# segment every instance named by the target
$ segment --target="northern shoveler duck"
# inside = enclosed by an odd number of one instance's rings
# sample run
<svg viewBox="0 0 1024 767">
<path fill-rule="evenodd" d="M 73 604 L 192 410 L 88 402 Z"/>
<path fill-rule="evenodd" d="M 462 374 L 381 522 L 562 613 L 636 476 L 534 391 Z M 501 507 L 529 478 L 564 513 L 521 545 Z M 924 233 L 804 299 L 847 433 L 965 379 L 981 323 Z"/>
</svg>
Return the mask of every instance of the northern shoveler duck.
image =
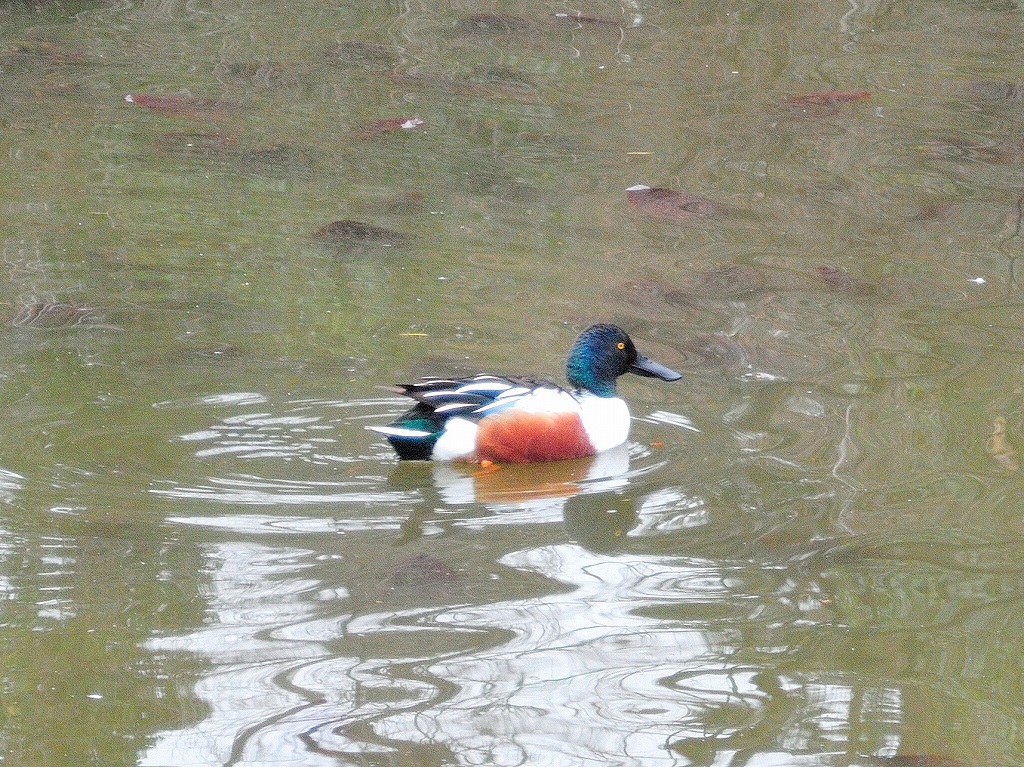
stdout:
<svg viewBox="0 0 1024 767">
<path fill-rule="evenodd" d="M 617 326 L 599 323 L 584 330 L 573 343 L 566 365 L 566 377 L 572 390 L 534 379 L 483 374 L 459 379 L 425 378 L 393 389 L 417 402 L 411 409 L 386 426 L 369 427 L 385 436 L 402 460 L 420 460 L 513 463 L 561 460 L 592 455 L 625 443 L 631 425 L 628 405 L 616 394 L 616 378 L 627 372 L 668 381 L 679 380 L 681 374 L 639 354 L 629 336 Z"/>
</svg>

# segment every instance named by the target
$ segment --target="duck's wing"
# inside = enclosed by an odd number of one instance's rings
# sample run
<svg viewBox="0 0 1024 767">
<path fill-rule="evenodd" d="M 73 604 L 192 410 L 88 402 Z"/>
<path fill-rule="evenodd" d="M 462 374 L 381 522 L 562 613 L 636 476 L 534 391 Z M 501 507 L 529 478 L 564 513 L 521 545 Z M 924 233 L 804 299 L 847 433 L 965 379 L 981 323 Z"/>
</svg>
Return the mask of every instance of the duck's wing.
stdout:
<svg viewBox="0 0 1024 767">
<path fill-rule="evenodd" d="M 387 425 L 367 427 L 371 430 L 384 435 L 402 459 L 430 459 L 435 443 L 448 426 L 450 419 L 458 417 L 474 421 L 480 420 L 488 414 L 488 408 L 498 403 L 503 407 L 512 405 L 527 390 L 515 380 L 496 375 L 478 375 L 467 378 L 422 378 L 415 382 L 385 388 L 414 400 L 414 406 Z M 473 445 L 467 445 L 467 452 L 472 451 Z"/>
<path fill-rule="evenodd" d="M 418 420 L 427 416 L 443 420 L 458 415 L 476 420 L 514 406 L 523 397 L 531 394 L 539 388 L 557 388 L 552 384 L 535 380 L 485 374 L 459 379 L 424 378 L 410 384 L 400 385 L 391 389 L 419 403 L 408 413 Z"/>
</svg>

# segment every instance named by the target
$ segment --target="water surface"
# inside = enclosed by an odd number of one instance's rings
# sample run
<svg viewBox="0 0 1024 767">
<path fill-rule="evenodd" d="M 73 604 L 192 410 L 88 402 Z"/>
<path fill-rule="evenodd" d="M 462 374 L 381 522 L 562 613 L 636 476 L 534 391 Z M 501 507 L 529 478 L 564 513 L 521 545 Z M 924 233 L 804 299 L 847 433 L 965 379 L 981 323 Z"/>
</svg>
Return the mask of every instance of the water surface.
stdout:
<svg viewBox="0 0 1024 767">
<path fill-rule="evenodd" d="M 0 381 L 0 758 L 11 764 L 278 765 L 1014 765 L 1024 761 L 1021 733 L 1021 408 L 1024 313 L 1015 261 L 1022 252 L 1024 129 L 1021 12 L 1016 3 L 933 2 L 816 4 L 601 2 L 578 8 L 556 2 L 279 4 L 36 1 L 0 3 L 0 188 L 3 192 Z M 403 403 L 374 387 L 424 374 L 495 370 L 557 377 L 573 335 L 591 321 L 619 322 L 650 355 L 686 374 L 679 384 L 633 378 L 620 384 L 635 416 L 630 444 L 596 460 L 499 469 L 401 464 L 366 427 L 400 413 Z M 640 183 L 703 199 L 692 217 L 629 204 L 625 189 Z"/>
</svg>

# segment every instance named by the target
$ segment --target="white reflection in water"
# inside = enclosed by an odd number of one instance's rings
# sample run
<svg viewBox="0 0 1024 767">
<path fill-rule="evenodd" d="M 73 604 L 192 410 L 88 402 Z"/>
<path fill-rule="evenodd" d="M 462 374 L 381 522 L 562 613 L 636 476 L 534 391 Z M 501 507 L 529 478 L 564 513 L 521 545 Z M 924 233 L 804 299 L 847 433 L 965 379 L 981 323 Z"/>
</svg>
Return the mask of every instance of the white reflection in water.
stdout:
<svg viewBox="0 0 1024 767">
<path fill-rule="evenodd" d="M 229 392 L 227 393 L 215 394 L 183 400 L 172 400 L 154 403 L 153 407 L 163 409 L 207 407 L 241 406 L 267 403 L 267 399 L 263 394 L 250 392 Z"/>
<path fill-rule="evenodd" d="M 252 458 L 316 456 L 317 451 L 335 442 L 335 424 L 322 422 L 322 416 L 286 415 L 277 416 L 266 412 L 255 412 L 226 417 L 218 424 L 206 429 L 180 436 L 180 440 L 187 442 L 212 442 L 211 446 L 196 450 L 196 456 L 203 458 L 235 454 Z"/>
<path fill-rule="evenodd" d="M 73 572 L 78 562 L 79 545 L 76 539 L 63 536 L 46 536 L 39 538 L 39 570 L 37 574 L 39 597 L 36 602 L 37 614 L 39 618 L 60 622 L 72 620 L 78 615 L 80 606 L 74 598 L 74 590 L 69 581 L 69 573 Z"/>
<path fill-rule="evenodd" d="M 844 750 L 853 720 L 892 723 L 884 729 L 897 733 L 903 704 L 898 691 L 884 687 L 856 692 L 843 681 L 800 672 L 778 673 L 736 655 L 735 621 L 763 609 L 745 597 L 735 579 L 710 561 L 687 558 L 595 553 L 575 544 L 545 546 L 507 554 L 501 564 L 567 584 L 572 590 L 493 603 L 405 607 L 353 615 L 335 611 L 350 598 L 344 586 L 334 588 L 300 573 L 313 564 L 312 552 L 233 542 L 209 548 L 210 621 L 190 635 L 150 639 L 146 647 L 154 653 L 188 651 L 210 663 L 194 693 L 209 706 L 208 718 L 192 727 L 158 735 L 140 759 L 143 765 L 338 765 L 374 752 L 417 763 L 417 748 L 449 764 L 575 767 L 582 764 L 693 765 L 678 747 L 690 743 L 704 749 L 698 763 L 726 764 L 734 753 L 732 735 L 773 722 L 760 752 L 746 755 L 747 765 L 817 764 L 823 741 Z M 659 611 L 735 605 L 736 610 L 724 623 L 658 617 Z M 882 736 L 883 749 L 894 753 L 899 740 Z M 774 721 L 773 705 L 783 705 L 784 721 Z M 765 648 L 766 660 L 785 648 Z M 775 680 L 766 690 L 764 673 Z"/>
<path fill-rule="evenodd" d="M 18 492 L 23 489 L 24 478 L 16 473 L 0 468 L 0 503 L 13 503 Z M 16 551 L 15 538 L 12 532 L 0 527 L 0 562 L 6 561 L 11 553 Z M 9 577 L 5 573 L 0 573 L 0 600 L 14 598 L 15 589 Z"/>
<path fill-rule="evenodd" d="M 388 506 L 416 501 L 419 497 L 417 492 L 381 491 L 378 483 L 372 478 L 354 480 L 304 481 L 289 479 L 269 479 L 251 475 L 238 474 L 228 477 L 211 477 L 208 485 L 180 486 L 171 482 L 159 482 L 150 490 L 153 494 L 170 498 L 189 501 L 199 500 L 245 506 L 331 504 L 345 503 L 354 504 L 384 504 Z"/>
<path fill-rule="evenodd" d="M 297 666 L 328 654 L 323 642 L 338 633 L 336 624 L 312 620 L 319 581 L 295 576 L 312 552 L 278 549 L 242 543 L 215 545 L 209 553 L 209 622 L 190 635 L 149 639 L 145 647 L 155 653 L 187 651 L 208 659 L 212 667 L 196 686 L 195 694 L 209 706 L 208 718 L 191 728 L 159 735 L 138 762 L 144 765 L 219 765 L 234 761 L 235 749 L 244 749 L 244 761 L 261 764 L 299 762 L 305 765 L 335 764 L 334 760 L 320 759 L 309 752 L 298 730 L 282 731 L 274 722 L 293 708 L 308 704 L 308 697 L 285 682 Z"/>
<path fill-rule="evenodd" d="M 638 524 L 627 534 L 633 537 L 644 537 L 657 533 L 666 533 L 682 529 L 698 527 L 708 523 L 709 514 L 703 498 L 688 495 L 679 487 L 666 487 L 652 493 L 645 498 L 638 511 Z"/>
<path fill-rule="evenodd" d="M 245 534 L 318 533 L 349 533 L 376 530 L 398 530 L 405 521 L 405 517 L 391 515 L 380 517 L 349 519 L 328 519 L 278 515 L 245 514 L 206 516 L 173 516 L 166 519 L 171 523 L 214 529 L 229 530 Z"/>
<path fill-rule="evenodd" d="M 24 477 L 6 469 L 0 468 L 0 502 L 7 503 L 13 502 L 17 495 L 17 492 L 23 489 L 24 485 Z"/>
<path fill-rule="evenodd" d="M 689 417 L 684 415 L 665 411 L 654 411 L 650 415 L 639 420 L 649 423 L 656 424 L 664 424 L 681 428 L 692 432 L 699 433 L 700 431 Z"/>
<path fill-rule="evenodd" d="M 391 739 L 446 744 L 463 764 L 514 765 L 577 765 L 587 762 L 623 765 L 687 763 L 667 749 L 685 721 L 693 719 L 692 701 L 663 682 L 684 666 L 718 668 L 721 664 L 709 655 L 704 632 L 636 614 L 639 607 L 668 599 L 707 599 L 727 591 L 717 570 L 709 564 L 643 557 L 601 557 L 573 544 L 512 553 L 502 561 L 508 566 L 534 570 L 574 585 L 576 590 L 527 600 L 453 609 L 436 616 L 437 623 L 469 628 L 503 627 L 515 633 L 505 644 L 433 663 L 428 672 L 457 685 L 455 696 L 427 710 L 387 717 L 376 723 L 375 731 Z M 720 693 L 737 694 L 738 680 L 726 672 L 717 677 Z"/>
</svg>

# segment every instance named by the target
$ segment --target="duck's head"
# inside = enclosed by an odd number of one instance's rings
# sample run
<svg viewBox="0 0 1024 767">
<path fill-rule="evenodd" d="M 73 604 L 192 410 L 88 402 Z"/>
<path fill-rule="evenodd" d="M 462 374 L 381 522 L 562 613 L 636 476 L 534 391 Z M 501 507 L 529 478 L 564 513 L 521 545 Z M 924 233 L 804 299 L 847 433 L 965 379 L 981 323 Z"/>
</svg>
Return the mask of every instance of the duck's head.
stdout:
<svg viewBox="0 0 1024 767">
<path fill-rule="evenodd" d="M 596 324 L 583 331 L 576 339 L 570 351 L 566 365 L 566 376 L 569 383 L 574 389 L 585 390 L 602 397 L 616 397 L 616 379 L 624 373 L 633 373 L 647 377 L 656 377 L 666 381 L 674 381 L 682 378 L 681 374 L 639 354 L 629 336 L 619 327 L 609 324 Z"/>
</svg>

